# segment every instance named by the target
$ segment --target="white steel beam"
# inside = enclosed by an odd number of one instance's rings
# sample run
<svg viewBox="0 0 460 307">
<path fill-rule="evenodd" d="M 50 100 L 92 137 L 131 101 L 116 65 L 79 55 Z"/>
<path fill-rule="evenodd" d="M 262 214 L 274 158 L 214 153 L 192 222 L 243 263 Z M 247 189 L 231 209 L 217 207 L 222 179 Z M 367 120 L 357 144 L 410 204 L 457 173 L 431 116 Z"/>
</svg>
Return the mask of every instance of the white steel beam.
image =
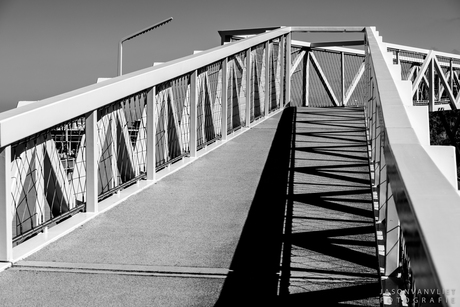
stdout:
<svg viewBox="0 0 460 307">
<path fill-rule="evenodd" d="M 326 90 L 331 99 L 334 106 L 339 106 L 339 103 L 329 83 L 316 58 L 316 57 L 313 52 L 310 52 L 310 57 L 313 64 Z"/>
<path fill-rule="evenodd" d="M 12 223 L 13 215 L 11 210 L 12 206 L 11 185 L 11 146 L 8 146 L 0 148 L 0 218 L 0 261 L 11 262 L 13 257 L 12 240 Z"/>
<path fill-rule="evenodd" d="M 251 59 L 251 48 L 250 48 L 246 50 L 246 84 L 245 83 L 246 89 L 246 102 L 245 121 L 245 125 L 246 127 L 250 127 L 251 109 L 251 93 L 253 89 L 252 90 L 251 78 L 252 74 Z"/>
<path fill-rule="evenodd" d="M 432 51 L 431 50 L 425 59 L 425 60 L 415 80 L 412 85 L 412 95 L 414 95 L 422 79 L 430 65 L 433 55 Z"/>
<path fill-rule="evenodd" d="M 286 34 L 285 42 L 286 40 L 285 46 L 286 50 L 285 51 L 286 56 L 285 57 L 286 61 L 285 62 L 286 68 L 284 72 L 285 86 L 285 104 L 292 102 L 291 101 L 291 73 L 290 75 L 291 69 L 291 33 Z"/>
<path fill-rule="evenodd" d="M 97 110 L 95 110 L 86 115 L 86 129 L 85 133 L 86 139 L 86 191 L 87 195 L 86 204 L 86 212 L 98 213 L 98 149 L 97 120 Z"/>
<path fill-rule="evenodd" d="M 439 64 L 435 56 L 433 59 L 433 64 L 435 68 L 438 73 L 439 78 L 442 83 L 447 91 L 451 102 L 450 103 L 452 110 L 456 110 L 459 106 L 459 101 L 456 100 L 448 83 L 445 77 L 442 69 Z"/>
<path fill-rule="evenodd" d="M 364 60 L 360 67 L 352 82 L 348 88 L 345 94 L 344 105 L 348 105 L 347 104 L 357 85 L 361 79 L 364 73 L 365 69 L 365 63 Z"/>
<path fill-rule="evenodd" d="M 269 113 L 270 103 L 271 88 L 270 87 L 270 68 L 269 70 L 270 64 L 270 43 L 268 40 L 265 44 L 264 57 L 265 55 L 265 83 L 264 108 L 265 116 L 268 116 Z"/>
<path fill-rule="evenodd" d="M 290 72 L 290 76 L 292 77 L 292 76 L 296 70 L 298 66 L 301 62 L 303 58 L 305 55 L 306 51 L 304 50 L 302 50 L 296 57 L 293 64 L 292 65 Z"/>
<path fill-rule="evenodd" d="M 147 112 L 146 116 L 147 126 L 147 146 L 146 150 L 147 158 L 146 164 L 147 180 L 156 180 L 156 165 L 155 160 L 156 152 L 156 133 L 155 110 L 155 104 L 154 102 L 156 94 L 156 87 L 153 87 L 148 91 L 147 96 Z"/>
<path fill-rule="evenodd" d="M 221 82 L 222 86 L 221 92 L 222 90 L 221 105 L 221 136 L 223 141 L 227 141 L 228 125 L 227 119 L 228 101 L 228 88 L 227 81 L 228 75 L 227 71 L 228 62 L 228 58 L 226 57 L 222 62 L 222 72 L 221 76 L 222 80 Z"/>
<path fill-rule="evenodd" d="M 197 153 L 197 102 L 198 98 L 197 83 L 197 72 L 198 71 L 194 70 L 190 78 L 190 139 L 189 143 L 190 149 L 190 156 L 195 158 Z"/>
</svg>

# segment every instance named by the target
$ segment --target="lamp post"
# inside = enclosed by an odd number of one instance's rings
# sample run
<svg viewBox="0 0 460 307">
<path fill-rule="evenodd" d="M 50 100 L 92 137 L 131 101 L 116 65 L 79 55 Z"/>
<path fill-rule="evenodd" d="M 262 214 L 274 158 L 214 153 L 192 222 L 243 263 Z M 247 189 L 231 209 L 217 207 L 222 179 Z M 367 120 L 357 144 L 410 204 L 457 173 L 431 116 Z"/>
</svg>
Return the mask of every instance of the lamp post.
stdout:
<svg viewBox="0 0 460 307">
<path fill-rule="evenodd" d="M 161 26 L 169 22 L 174 18 L 171 17 L 167 19 L 151 26 L 132 34 L 122 39 L 119 43 L 118 62 L 118 76 L 122 76 L 122 43 L 126 41 L 134 38 L 152 30 Z"/>
</svg>

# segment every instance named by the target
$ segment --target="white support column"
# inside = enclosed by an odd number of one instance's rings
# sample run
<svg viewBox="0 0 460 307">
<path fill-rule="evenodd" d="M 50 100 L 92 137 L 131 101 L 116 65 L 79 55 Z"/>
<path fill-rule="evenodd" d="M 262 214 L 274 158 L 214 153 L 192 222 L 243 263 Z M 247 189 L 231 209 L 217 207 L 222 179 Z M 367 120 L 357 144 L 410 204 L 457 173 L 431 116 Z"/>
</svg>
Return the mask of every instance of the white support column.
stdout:
<svg viewBox="0 0 460 307">
<path fill-rule="evenodd" d="M 392 185 L 388 184 L 388 191 L 386 211 L 386 222 L 385 263 L 385 275 L 388 276 L 392 274 L 399 266 L 400 235 L 400 225 L 398 215 L 396 209 L 394 198 L 392 194 L 391 186 Z"/>
<path fill-rule="evenodd" d="M 285 43 L 286 49 L 286 58 L 285 56 L 286 61 L 285 80 L 285 104 L 290 103 L 291 101 L 291 33 L 286 34 L 286 45 Z"/>
<path fill-rule="evenodd" d="M 342 106 L 345 106 L 345 92 L 344 75 L 344 52 L 341 52 L 341 90 L 342 94 L 341 103 Z"/>
<path fill-rule="evenodd" d="M 0 149 L 0 261 L 12 261 L 13 256 L 12 247 L 12 213 L 11 208 L 12 204 L 11 189 L 11 146 L 10 145 Z"/>
<path fill-rule="evenodd" d="M 222 86 L 221 109 L 221 139 L 224 141 L 228 140 L 227 139 L 228 129 L 227 130 L 228 124 L 227 118 L 228 102 L 228 95 L 227 74 L 227 70 L 228 58 L 225 58 L 222 62 L 222 73 L 221 77 L 222 79 L 222 83 L 221 81 Z"/>
<path fill-rule="evenodd" d="M 156 133 L 155 110 L 155 105 L 156 87 L 153 87 L 148 91 L 147 96 L 147 112 L 146 116 L 147 126 L 147 162 L 146 160 L 147 166 L 146 165 L 147 174 L 147 180 L 156 180 L 156 165 L 155 160 L 156 152 Z"/>
<path fill-rule="evenodd" d="M 264 108 L 265 113 L 265 117 L 269 115 L 270 101 L 271 86 L 270 81 L 270 43 L 268 40 L 265 44 L 265 93 L 264 98 L 265 110 Z"/>
<path fill-rule="evenodd" d="M 98 212 L 98 156 L 97 158 L 98 152 L 97 117 L 97 110 L 95 110 L 86 115 L 86 166 L 87 170 L 86 175 L 86 191 L 87 195 L 86 206 L 86 211 L 89 212 L 94 213 Z"/>
<path fill-rule="evenodd" d="M 197 154 L 197 97 L 198 93 L 197 88 L 197 69 L 191 74 L 190 81 L 190 137 L 190 157 L 195 158 Z"/>
<path fill-rule="evenodd" d="M 450 89 L 452 92 L 452 94 L 454 89 L 453 86 L 454 75 L 453 66 L 453 59 L 450 59 L 449 67 L 450 75 Z"/>
<path fill-rule="evenodd" d="M 431 57 L 428 70 L 429 72 L 429 111 L 433 111 L 434 110 L 435 102 L 435 95 L 434 84 L 435 86 L 434 73 L 435 70 L 434 65 L 434 61 Z"/>
<path fill-rule="evenodd" d="M 246 121 L 245 125 L 246 127 L 250 127 L 251 110 L 252 103 L 251 102 L 251 95 L 252 89 L 251 78 L 252 74 L 251 65 L 251 48 L 250 48 L 246 50 L 246 100 L 246 117 L 245 121 Z"/>
<path fill-rule="evenodd" d="M 308 48 L 304 59 L 304 89 L 305 93 L 304 100 L 304 106 L 309 106 L 309 84 L 310 79 L 309 75 L 310 67 L 310 51 Z"/>
<path fill-rule="evenodd" d="M 283 34 L 280 39 L 279 49 L 280 57 L 280 74 L 279 78 L 280 86 L 279 85 L 280 91 L 280 108 L 284 107 L 284 90 L 285 68 L 284 61 L 285 55 L 284 57 L 285 49 L 284 51 L 285 42 L 285 38 Z"/>
</svg>

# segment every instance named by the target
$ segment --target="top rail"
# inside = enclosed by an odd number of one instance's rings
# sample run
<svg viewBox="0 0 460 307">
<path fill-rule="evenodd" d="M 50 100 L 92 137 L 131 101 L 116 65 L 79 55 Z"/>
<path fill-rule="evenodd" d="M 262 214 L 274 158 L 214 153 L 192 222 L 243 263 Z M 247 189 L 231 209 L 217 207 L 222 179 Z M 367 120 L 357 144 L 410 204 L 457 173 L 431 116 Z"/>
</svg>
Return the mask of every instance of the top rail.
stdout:
<svg viewBox="0 0 460 307">
<path fill-rule="evenodd" d="M 455 290 L 460 289 L 460 268 L 457 264 L 460 257 L 460 247 L 456 233 L 460 233 L 460 198 L 458 193 L 435 164 L 419 140 L 408 115 L 407 107 L 403 103 L 404 95 L 393 78 L 385 58 L 386 47 L 377 36 L 374 27 L 366 30 L 371 63 L 375 74 L 375 79 L 383 120 L 388 145 L 384 152 L 387 165 L 387 171 L 398 213 L 399 218 L 411 261 L 411 265 L 418 289 Z M 460 298 L 459 293 L 455 293 L 455 299 Z"/>
</svg>

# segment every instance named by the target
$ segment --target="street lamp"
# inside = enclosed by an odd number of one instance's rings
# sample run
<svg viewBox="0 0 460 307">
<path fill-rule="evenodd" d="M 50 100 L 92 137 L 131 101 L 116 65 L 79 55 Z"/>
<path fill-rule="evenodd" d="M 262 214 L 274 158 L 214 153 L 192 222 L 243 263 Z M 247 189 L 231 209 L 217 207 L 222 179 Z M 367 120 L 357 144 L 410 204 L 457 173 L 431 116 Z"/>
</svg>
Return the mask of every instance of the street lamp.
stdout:
<svg viewBox="0 0 460 307">
<path fill-rule="evenodd" d="M 118 64 L 118 76 L 122 76 L 122 43 L 126 41 L 134 38 L 152 30 L 161 26 L 169 22 L 173 19 L 171 16 L 170 18 L 139 31 L 124 38 L 119 42 Z"/>
</svg>

